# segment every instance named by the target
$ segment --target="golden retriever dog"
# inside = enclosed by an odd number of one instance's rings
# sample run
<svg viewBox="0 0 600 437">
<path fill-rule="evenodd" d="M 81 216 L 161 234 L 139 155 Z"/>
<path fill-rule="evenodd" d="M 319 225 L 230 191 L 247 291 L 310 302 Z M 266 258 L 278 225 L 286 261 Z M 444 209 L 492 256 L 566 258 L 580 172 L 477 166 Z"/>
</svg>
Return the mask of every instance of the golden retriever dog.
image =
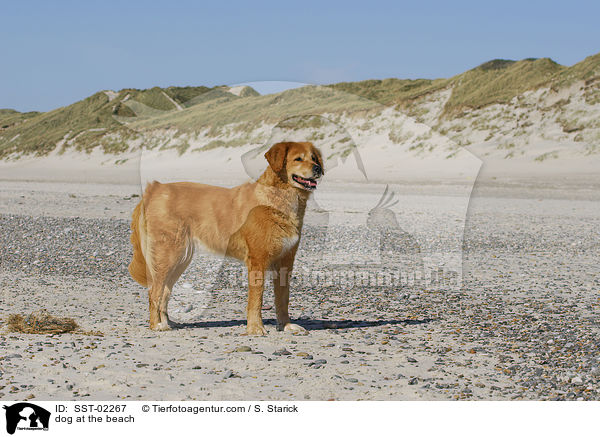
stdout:
<svg viewBox="0 0 600 437">
<path fill-rule="evenodd" d="M 184 182 L 162 184 L 155 181 L 147 186 L 142 199 L 133 212 L 131 241 L 134 249 L 133 258 L 129 266 L 129 273 L 138 283 L 149 288 L 149 325 L 152 330 L 168 330 L 170 326 L 167 309 L 172 287 L 191 262 L 195 246 L 201 245 L 216 253 L 239 259 L 245 263 L 248 271 L 247 335 L 266 335 L 261 313 L 265 272 L 272 270 L 278 330 L 303 331 L 302 327 L 291 323 L 288 312 L 289 282 L 300 238 L 307 201 L 324 173 L 321 152 L 309 142 L 282 142 L 272 146 L 264 155 L 269 165 L 257 182 L 244 184 L 230 189 L 196 183 Z"/>
</svg>

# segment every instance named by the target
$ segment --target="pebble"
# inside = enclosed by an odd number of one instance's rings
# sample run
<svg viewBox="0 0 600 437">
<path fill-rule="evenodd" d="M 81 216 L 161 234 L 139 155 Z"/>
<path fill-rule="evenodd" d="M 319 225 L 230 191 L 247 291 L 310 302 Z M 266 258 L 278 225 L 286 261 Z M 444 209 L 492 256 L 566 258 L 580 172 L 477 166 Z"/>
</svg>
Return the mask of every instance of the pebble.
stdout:
<svg viewBox="0 0 600 437">
<path fill-rule="evenodd" d="M 236 352 L 250 352 L 252 351 L 251 347 L 247 346 L 240 346 L 235 349 Z"/>
<path fill-rule="evenodd" d="M 7 355 L 3 357 L 1 358 L 7 360 L 8 360 L 16 358 L 22 358 L 22 355 L 15 353 Z"/>
</svg>

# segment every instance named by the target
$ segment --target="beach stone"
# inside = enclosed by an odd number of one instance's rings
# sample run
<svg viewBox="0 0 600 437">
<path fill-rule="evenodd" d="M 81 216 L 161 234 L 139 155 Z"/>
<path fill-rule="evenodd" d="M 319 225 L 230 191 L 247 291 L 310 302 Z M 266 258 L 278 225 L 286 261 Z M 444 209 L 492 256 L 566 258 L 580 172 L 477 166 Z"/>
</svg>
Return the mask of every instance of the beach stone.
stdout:
<svg viewBox="0 0 600 437">
<path fill-rule="evenodd" d="M 9 359 L 22 358 L 22 355 L 15 353 L 11 354 L 10 354 L 3 357 L 2 359 L 9 360 Z"/>
<path fill-rule="evenodd" d="M 237 352 L 250 352 L 252 351 L 251 347 L 247 346 L 241 346 L 237 348 L 234 350 Z"/>
</svg>

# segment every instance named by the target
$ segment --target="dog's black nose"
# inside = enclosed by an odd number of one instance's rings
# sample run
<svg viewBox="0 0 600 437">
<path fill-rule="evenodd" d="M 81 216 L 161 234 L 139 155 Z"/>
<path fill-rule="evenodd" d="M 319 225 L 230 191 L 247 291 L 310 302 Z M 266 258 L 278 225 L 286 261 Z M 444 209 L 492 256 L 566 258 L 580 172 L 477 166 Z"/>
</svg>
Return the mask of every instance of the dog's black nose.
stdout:
<svg viewBox="0 0 600 437">
<path fill-rule="evenodd" d="M 313 167 L 313 174 L 317 176 L 319 176 L 323 174 L 323 172 L 321 166 L 317 164 L 314 164 Z"/>
</svg>

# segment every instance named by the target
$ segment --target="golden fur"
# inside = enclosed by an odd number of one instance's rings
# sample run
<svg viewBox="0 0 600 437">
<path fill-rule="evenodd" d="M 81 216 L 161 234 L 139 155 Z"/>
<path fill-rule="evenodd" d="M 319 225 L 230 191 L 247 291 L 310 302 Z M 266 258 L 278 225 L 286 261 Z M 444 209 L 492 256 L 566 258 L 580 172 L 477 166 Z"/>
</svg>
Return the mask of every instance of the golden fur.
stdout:
<svg viewBox="0 0 600 437">
<path fill-rule="evenodd" d="M 303 328 L 291 323 L 288 312 L 289 280 L 300 237 L 307 200 L 323 172 L 321 153 L 310 143 L 276 143 L 265 155 L 270 166 L 256 182 L 244 184 L 230 189 L 202 184 L 184 182 L 165 184 L 154 182 L 148 185 L 142 199 L 133 212 L 131 241 L 134 251 L 129 270 L 133 278 L 142 285 L 149 287 L 150 328 L 158 330 L 169 329 L 167 306 L 173 285 L 188 266 L 192 258 L 195 244 L 200 243 L 213 251 L 244 261 L 248 270 L 249 289 L 247 311 L 247 334 L 266 335 L 262 321 L 261 312 L 265 271 L 270 270 L 274 272 L 275 305 L 279 330 L 299 330 Z"/>
</svg>

